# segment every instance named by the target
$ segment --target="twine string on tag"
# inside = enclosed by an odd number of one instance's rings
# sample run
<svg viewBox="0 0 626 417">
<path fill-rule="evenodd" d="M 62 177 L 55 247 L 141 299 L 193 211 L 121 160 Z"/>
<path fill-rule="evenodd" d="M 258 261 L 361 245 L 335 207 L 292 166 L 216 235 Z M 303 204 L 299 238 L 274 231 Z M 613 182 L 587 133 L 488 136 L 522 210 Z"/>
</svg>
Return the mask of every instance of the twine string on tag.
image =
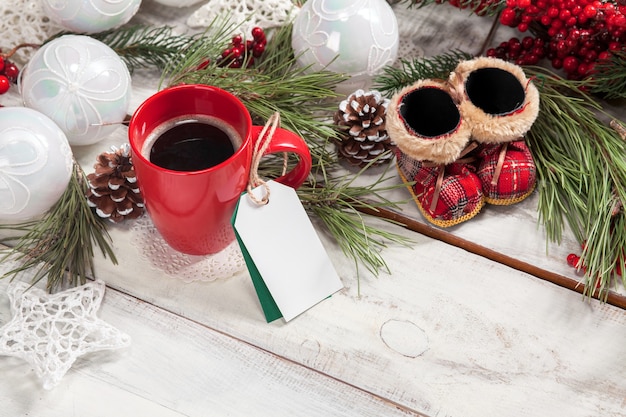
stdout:
<svg viewBox="0 0 626 417">
<path fill-rule="evenodd" d="M 266 182 L 258 176 L 258 170 L 260 161 L 270 144 L 277 128 L 280 126 L 280 112 L 275 112 L 269 119 L 261 131 L 257 140 L 256 140 L 253 152 L 249 177 L 247 188 L 249 198 L 259 205 L 265 205 L 269 203 L 270 189 Z M 260 199 L 255 196 L 252 189 L 257 187 L 262 184 L 265 190 L 265 195 Z M 283 164 L 283 176 L 286 171 L 287 167 L 287 156 L 285 152 Z"/>
</svg>

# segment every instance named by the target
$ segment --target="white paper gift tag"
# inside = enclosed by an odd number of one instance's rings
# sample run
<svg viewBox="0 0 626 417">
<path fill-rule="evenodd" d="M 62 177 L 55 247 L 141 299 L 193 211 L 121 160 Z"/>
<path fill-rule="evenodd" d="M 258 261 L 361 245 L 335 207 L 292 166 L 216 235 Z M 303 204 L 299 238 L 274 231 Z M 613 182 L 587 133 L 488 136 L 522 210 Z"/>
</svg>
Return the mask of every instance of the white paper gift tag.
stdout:
<svg viewBox="0 0 626 417">
<path fill-rule="evenodd" d="M 260 277 L 263 282 L 254 283 L 268 322 L 282 316 L 287 322 L 342 288 L 343 285 L 301 203 L 294 189 L 274 181 L 267 181 L 270 191 L 269 203 L 260 205 L 252 200 L 247 194 L 243 194 L 233 217 L 233 226 L 245 258 L 254 281 Z M 280 312 L 270 313 L 271 308 L 266 308 L 269 301 L 264 299 L 262 283 L 264 283 Z M 260 200 L 265 195 L 266 189 L 262 185 L 251 191 Z"/>
</svg>

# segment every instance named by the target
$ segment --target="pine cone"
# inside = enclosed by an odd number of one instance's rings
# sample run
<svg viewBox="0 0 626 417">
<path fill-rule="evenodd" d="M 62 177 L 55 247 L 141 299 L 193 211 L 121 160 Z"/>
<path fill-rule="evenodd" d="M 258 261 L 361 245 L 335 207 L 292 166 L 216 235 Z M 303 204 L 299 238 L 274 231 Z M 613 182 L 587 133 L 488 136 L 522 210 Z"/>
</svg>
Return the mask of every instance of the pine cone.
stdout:
<svg viewBox="0 0 626 417">
<path fill-rule="evenodd" d="M 347 134 L 338 144 L 339 154 L 352 164 L 362 167 L 374 161 L 374 165 L 385 163 L 392 159 L 394 145 L 386 132 L 386 113 L 389 100 L 382 97 L 381 93 L 374 91 L 365 92 L 360 89 L 353 93 L 339 104 L 339 109 L 334 116 L 334 121 L 336 125 L 345 127 Z"/>
<path fill-rule="evenodd" d="M 143 214 L 144 210 L 143 200 L 136 177 L 130 154 L 130 147 L 127 143 L 119 149 L 112 147 L 112 152 L 106 152 L 99 155 L 94 166 L 95 172 L 87 175 L 89 189 L 87 193 L 88 204 L 95 209 L 96 214 L 101 217 L 117 223 L 127 219 L 134 219 Z"/>
</svg>

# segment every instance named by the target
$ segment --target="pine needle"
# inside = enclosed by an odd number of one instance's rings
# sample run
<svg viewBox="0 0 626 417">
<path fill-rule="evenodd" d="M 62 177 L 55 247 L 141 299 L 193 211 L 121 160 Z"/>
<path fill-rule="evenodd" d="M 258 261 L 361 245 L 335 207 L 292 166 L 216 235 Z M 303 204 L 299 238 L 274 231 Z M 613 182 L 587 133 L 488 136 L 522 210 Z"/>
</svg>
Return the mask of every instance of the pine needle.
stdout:
<svg viewBox="0 0 626 417">
<path fill-rule="evenodd" d="M 423 79 L 447 79 L 449 75 L 461 61 L 471 59 L 473 56 L 463 51 L 455 50 L 443 54 L 430 57 L 417 58 L 412 60 L 401 59 L 399 62 L 399 67 L 388 66 L 384 68 L 382 73 L 375 78 L 375 85 L 377 89 L 389 97 L 404 87 Z"/>
<path fill-rule="evenodd" d="M 626 52 L 622 51 L 613 51 L 609 60 L 599 61 L 595 64 L 594 69 L 593 77 L 589 80 L 590 92 L 606 99 L 622 99 L 626 98 Z"/>
<path fill-rule="evenodd" d="M 353 259 L 358 268 L 359 263 L 363 264 L 369 272 L 376 276 L 382 271 L 387 273 L 391 272 L 381 253 L 390 244 L 412 247 L 413 241 L 395 233 L 376 228 L 368 224 L 360 208 L 398 208 L 403 202 L 393 202 L 383 197 L 382 192 L 397 188 L 404 188 L 404 184 L 383 185 L 392 177 L 386 177 L 386 170 L 375 181 L 366 186 L 354 186 L 353 181 L 370 167 L 366 166 L 352 178 L 331 178 L 321 166 L 318 176 L 297 190 L 298 196 L 309 213 L 321 220 L 326 230 L 338 243 L 344 254 Z"/>
<path fill-rule="evenodd" d="M 618 269 L 623 266 L 626 249 L 626 222 L 623 205 L 626 200 L 626 141 L 600 118 L 605 115 L 600 104 L 580 89 L 582 83 L 563 79 L 548 70 L 537 67 L 524 68 L 530 76 L 536 78 L 535 82 L 540 92 L 541 110 L 526 139 L 536 161 L 539 183 L 539 201 L 538 208 L 540 220 L 544 225 L 549 239 L 560 243 L 564 227 L 568 226 L 583 247 L 580 266 L 585 272 L 585 294 L 590 296 L 597 290 L 606 297 Z"/>
<path fill-rule="evenodd" d="M 176 59 L 180 50 L 187 47 L 196 40 L 196 35 L 191 36 L 174 34 L 173 28 L 167 26 L 159 27 L 138 24 L 140 25 L 124 25 L 115 29 L 89 35 L 91 37 L 104 43 L 113 49 L 126 64 L 131 73 L 140 68 L 152 68 L 162 70 L 170 60 Z M 46 40 L 46 43 L 60 36 L 74 33 L 63 31 Z"/>
<path fill-rule="evenodd" d="M 333 89 L 339 82 L 346 79 L 343 75 L 325 71 L 308 73 L 306 69 L 298 67 L 290 45 L 291 24 L 281 26 L 267 35 L 270 40 L 263 57 L 250 68 L 230 68 L 220 67 L 217 63 L 217 58 L 230 40 L 231 28 L 226 24 L 215 22 L 214 27 L 218 30 L 210 30 L 208 35 L 198 39 L 186 49 L 182 51 L 178 59 L 164 70 L 162 83 L 167 86 L 182 83 L 212 85 L 228 91 L 238 97 L 246 106 L 256 124 L 263 124 L 275 112 L 280 112 L 283 127 L 292 131 L 304 138 L 309 146 L 315 163 L 329 163 L 333 156 L 324 146 L 328 139 L 337 137 L 338 131 L 328 119 L 328 115 L 334 112 L 338 95 Z M 209 59 L 208 65 L 198 71 L 198 66 Z"/>
<path fill-rule="evenodd" d="M 76 286 L 84 284 L 90 273 L 93 278 L 95 274 L 93 261 L 94 253 L 94 244 L 98 246 L 105 257 L 109 257 L 113 263 L 118 263 L 110 244 L 111 240 L 103 221 L 96 216 L 88 205 L 85 196 L 87 190 L 86 179 L 80 167 L 75 162 L 73 174 L 66 190 L 58 202 L 40 220 L 11 225 L 7 224 L 0 225 L 0 229 L 16 232 L 16 236 L 4 238 L 1 242 L 13 247 L 0 258 L 0 263 L 12 259 L 20 265 L 5 273 L 1 278 L 15 278 L 20 272 L 35 268 L 36 272 L 32 279 L 33 284 L 47 277 L 47 291 L 52 292 L 66 286 Z"/>
</svg>

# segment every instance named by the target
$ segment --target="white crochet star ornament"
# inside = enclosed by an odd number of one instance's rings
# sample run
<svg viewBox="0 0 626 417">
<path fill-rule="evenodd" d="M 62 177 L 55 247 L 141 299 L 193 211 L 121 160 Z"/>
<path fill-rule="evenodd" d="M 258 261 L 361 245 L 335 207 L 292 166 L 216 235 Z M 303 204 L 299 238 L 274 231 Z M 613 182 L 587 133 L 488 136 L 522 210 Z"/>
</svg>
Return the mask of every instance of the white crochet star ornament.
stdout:
<svg viewBox="0 0 626 417">
<path fill-rule="evenodd" d="M 244 35 L 249 35 L 251 30 L 256 26 L 266 29 L 274 27 L 282 26 L 295 16 L 299 9 L 294 4 L 292 0 L 210 0 L 209 2 L 197 10 L 188 18 L 187 23 L 190 27 L 207 27 L 217 18 L 228 16 L 233 24 L 241 24 L 238 28 Z"/>
<path fill-rule="evenodd" d="M 53 295 L 20 281 L 12 282 L 7 289 L 12 313 L 12 320 L 0 328 L 0 355 L 12 356 L 23 359 L 31 365 L 42 382 L 44 389 L 52 389 L 57 385 L 79 356 L 92 352 L 127 347 L 130 343 L 130 337 L 96 317 L 106 288 L 103 281 L 97 280 Z"/>
<path fill-rule="evenodd" d="M 41 4 L 41 0 L 0 0 L 0 32 L 2 35 L 0 38 L 0 49 L 5 53 L 20 44 L 25 43 L 32 43 L 37 44 L 42 43 L 51 36 L 61 31 L 62 27 L 51 21 L 49 17 L 45 15 Z M 25 64 L 36 50 L 33 48 L 23 48 L 18 51 L 15 57 L 20 64 Z"/>
</svg>

